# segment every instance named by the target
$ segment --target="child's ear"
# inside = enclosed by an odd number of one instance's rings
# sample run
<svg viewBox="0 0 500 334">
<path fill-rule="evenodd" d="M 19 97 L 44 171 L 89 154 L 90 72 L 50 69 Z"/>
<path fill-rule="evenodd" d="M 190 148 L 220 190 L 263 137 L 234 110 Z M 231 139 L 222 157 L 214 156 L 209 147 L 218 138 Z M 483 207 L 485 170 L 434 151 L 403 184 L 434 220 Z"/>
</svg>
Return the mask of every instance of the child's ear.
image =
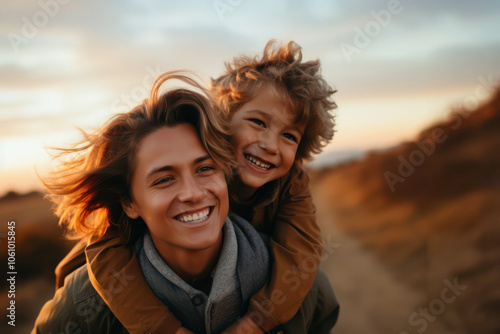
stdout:
<svg viewBox="0 0 500 334">
<path fill-rule="evenodd" d="M 130 200 L 126 200 L 122 199 L 121 201 L 121 205 L 124 211 L 130 219 L 137 219 L 139 216 L 139 214 L 136 208 L 134 203 Z"/>
</svg>

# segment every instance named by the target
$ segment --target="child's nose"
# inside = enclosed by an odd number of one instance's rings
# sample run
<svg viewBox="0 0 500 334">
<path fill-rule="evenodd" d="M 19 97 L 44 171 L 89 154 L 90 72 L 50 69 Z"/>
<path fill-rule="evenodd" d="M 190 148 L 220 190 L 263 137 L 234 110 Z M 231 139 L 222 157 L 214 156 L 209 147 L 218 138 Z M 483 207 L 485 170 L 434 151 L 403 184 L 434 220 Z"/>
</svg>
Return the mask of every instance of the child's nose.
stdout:
<svg viewBox="0 0 500 334">
<path fill-rule="evenodd" d="M 271 131 L 265 131 L 264 134 L 263 132 L 259 141 L 259 148 L 260 148 L 270 154 L 277 154 L 278 152 L 278 139 L 276 134 Z"/>
</svg>

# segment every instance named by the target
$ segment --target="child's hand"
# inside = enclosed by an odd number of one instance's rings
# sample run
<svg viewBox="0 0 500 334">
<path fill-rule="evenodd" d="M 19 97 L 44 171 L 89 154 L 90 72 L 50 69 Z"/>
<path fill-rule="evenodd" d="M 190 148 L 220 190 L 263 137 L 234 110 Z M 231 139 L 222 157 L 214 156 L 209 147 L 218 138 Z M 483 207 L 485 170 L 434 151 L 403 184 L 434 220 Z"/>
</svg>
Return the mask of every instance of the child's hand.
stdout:
<svg viewBox="0 0 500 334">
<path fill-rule="evenodd" d="M 264 333 L 248 316 L 244 316 L 238 321 L 237 321 L 225 330 L 224 329 L 223 334 L 243 334 L 241 333 L 250 334 L 264 334 Z"/>
<path fill-rule="evenodd" d="M 194 334 L 194 333 L 183 327 L 181 327 L 174 333 L 177 334 Z"/>
</svg>

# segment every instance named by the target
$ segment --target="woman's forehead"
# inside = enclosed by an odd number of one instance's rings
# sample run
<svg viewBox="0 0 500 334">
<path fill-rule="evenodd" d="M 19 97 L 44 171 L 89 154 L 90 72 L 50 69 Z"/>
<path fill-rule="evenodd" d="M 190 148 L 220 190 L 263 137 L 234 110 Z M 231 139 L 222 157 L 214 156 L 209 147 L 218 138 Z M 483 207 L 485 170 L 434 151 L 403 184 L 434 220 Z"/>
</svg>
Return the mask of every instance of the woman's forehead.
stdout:
<svg viewBox="0 0 500 334">
<path fill-rule="evenodd" d="M 198 159 L 208 156 L 208 154 L 202 145 L 199 137 L 193 126 L 189 124 L 182 124 L 171 127 L 163 127 L 147 135 L 141 142 L 139 146 L 135 157 L 137 169 L 144 173 L 162 166 L 180 166 L 192 163 Z"/>
</svg>

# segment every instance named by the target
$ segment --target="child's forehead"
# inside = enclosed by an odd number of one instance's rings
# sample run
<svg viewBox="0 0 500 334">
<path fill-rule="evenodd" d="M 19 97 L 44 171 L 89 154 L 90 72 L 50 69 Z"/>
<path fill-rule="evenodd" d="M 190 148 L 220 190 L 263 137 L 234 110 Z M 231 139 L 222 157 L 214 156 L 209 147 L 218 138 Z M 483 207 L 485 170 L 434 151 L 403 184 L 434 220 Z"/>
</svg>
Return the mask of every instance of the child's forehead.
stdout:
<svg viewBox="0 0 500 334">
<path fill-rule="evenodd" d="M 264 105 L 267 103 L 271 108 L 273 112 L 285 115 L 290 119 L 292 123 L 297 123 L 300 117 L 298 109 L 296 105 L 293 101 L 290 95 L 286 91 L 285 89 L 276 85 L 266 84 L 257 90 L 252 100 L 257 101 Z"/>
</svg>

